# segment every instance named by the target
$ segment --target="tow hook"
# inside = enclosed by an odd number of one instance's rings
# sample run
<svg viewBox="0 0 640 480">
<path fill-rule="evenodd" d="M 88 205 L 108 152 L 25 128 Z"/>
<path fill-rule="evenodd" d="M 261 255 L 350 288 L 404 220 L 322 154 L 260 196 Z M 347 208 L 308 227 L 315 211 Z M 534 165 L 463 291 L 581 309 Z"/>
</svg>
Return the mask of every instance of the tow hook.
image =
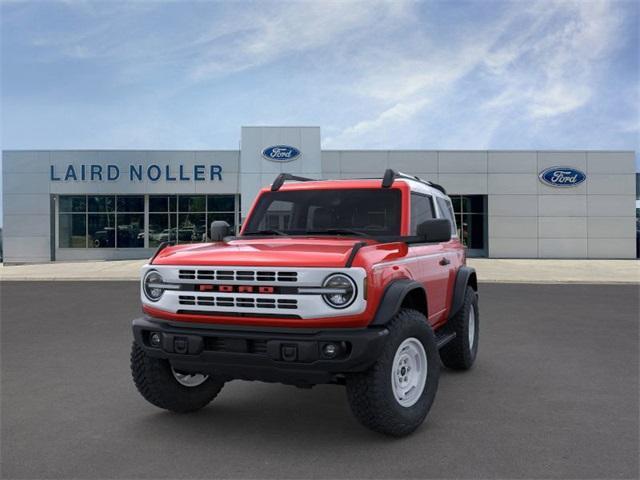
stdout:
<svg viewBox="0 0 640 480">
<path fill-rule="evenodd" d="M 286 344 L 281 346 L 281 356 L 284 361 L 296 361 L 297 357 L 297 346 L 295 345 L 286 345 Z"/>
</svg>

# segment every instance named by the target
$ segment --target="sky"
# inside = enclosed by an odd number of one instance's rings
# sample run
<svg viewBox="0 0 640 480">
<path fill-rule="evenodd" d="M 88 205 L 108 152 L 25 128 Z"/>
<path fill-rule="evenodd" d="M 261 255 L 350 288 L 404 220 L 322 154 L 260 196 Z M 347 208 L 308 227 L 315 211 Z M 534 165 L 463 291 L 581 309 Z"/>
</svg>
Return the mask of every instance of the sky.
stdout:
<svg viewBox="0 0 640 480">
<path fill-rule="evenodd" d="M 0 0 L 1 50 L 1 106 L 0 149 L 237 149 L 242 125 L 320 125 L 324 149 L 611 149 L 640 150 L 640 70 L 639 2 L 635 1 L 376 1 L 160 1 L 28 1 Z"/>
</svg>

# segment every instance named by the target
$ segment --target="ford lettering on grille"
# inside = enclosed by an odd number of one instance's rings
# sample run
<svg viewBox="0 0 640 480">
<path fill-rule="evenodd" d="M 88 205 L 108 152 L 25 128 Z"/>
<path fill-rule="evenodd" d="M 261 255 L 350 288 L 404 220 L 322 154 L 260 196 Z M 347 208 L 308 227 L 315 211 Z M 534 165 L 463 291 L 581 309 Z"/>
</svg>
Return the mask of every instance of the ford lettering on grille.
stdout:
<svg viewBox="0 0 640 480">
<path fill-rule="evenodd" d="M 207 284 L 199 285 L 198 290 L 202 292 L 208 292 L 213 291 L 229 293 L 252 293 L 271 294 L 275 293 L 275 288 L 271 286 L 236 285 L 221 285 Z"/>
</svg>

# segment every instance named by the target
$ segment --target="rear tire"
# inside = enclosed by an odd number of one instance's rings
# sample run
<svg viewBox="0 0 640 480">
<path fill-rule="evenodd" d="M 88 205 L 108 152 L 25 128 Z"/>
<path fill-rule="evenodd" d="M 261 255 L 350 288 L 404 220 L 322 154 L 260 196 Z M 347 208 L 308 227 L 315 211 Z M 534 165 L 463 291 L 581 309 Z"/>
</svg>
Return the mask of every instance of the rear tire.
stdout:
<svg viewBox="0 0 640 480">
<path fill-rule="evenodd" d="M 362 373 L 351 374 L 346 377 L 347 396 L 353 413 L 360 423 L 377 432 L 398 437 L 410 434 L 422 424 L 432 405 L 438 386 L 440 366 L 434 334 L 424 315 L 413 309 L 402 309 L 392 320 L 388 326 L 389 335 L 380 357 L 370 369 Z"/>
<path fill-rule="evenodd" d="M 131 369 L 134 382 L 141 395 L 150 403 L 160 408 L 179 413 L 193 412 L 207 406 L 218 394 L 224 385 L 224 380 L 210 376 L 203 380 L 204 376 L 195 381 L 191 380 L 194 376 L 182 375 L 178 372 L 174 373 L 168 360 L 151 357 L 145 354 L 144 350 L 134 341 L 132 346 L 131 359 Z M 190 384 L 194 386 L 186 386 Z"/>
<path fill-rule="evenodd" d="M 440 356 L 443 364 L 449 368 L 459 370 L 466 370 L 471 368 L 477 355 L 479 331 L 479 316 L 477 294 L 471 287 L 467 287 L 465 293 L 465 298 L 462 308 L 450 319 L 445 327 L 456 333 L 456 337 L 440 350 Z"/>
</svg>

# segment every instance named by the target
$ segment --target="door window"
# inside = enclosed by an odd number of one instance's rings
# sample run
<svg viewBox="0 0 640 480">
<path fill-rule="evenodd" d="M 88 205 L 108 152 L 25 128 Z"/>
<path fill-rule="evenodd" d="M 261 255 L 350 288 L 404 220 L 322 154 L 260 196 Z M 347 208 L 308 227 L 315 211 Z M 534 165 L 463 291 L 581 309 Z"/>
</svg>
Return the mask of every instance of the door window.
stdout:
<svg viewBox="0 0 640 480">
<path fill-rule="evenodd" d="M 451 225 L 452 236 L 457 235 L 457 231 L 456 224 L 452 207 L 450 202 L 441 197 L 437 197 L 438 206 L 443 216 L 450 221 Z"/>
<path fill-rule="evenodd" d="M 433 207 L 432 200 L 430 196 L 425 195 L 413 192 L 411 194 L 411 208 L 410 212 L 411 218 L 411 226 L 410 235 L 417 235 L 417 226 L 428 219 L 432 219 L 435 217 Z"/>
</svg>

